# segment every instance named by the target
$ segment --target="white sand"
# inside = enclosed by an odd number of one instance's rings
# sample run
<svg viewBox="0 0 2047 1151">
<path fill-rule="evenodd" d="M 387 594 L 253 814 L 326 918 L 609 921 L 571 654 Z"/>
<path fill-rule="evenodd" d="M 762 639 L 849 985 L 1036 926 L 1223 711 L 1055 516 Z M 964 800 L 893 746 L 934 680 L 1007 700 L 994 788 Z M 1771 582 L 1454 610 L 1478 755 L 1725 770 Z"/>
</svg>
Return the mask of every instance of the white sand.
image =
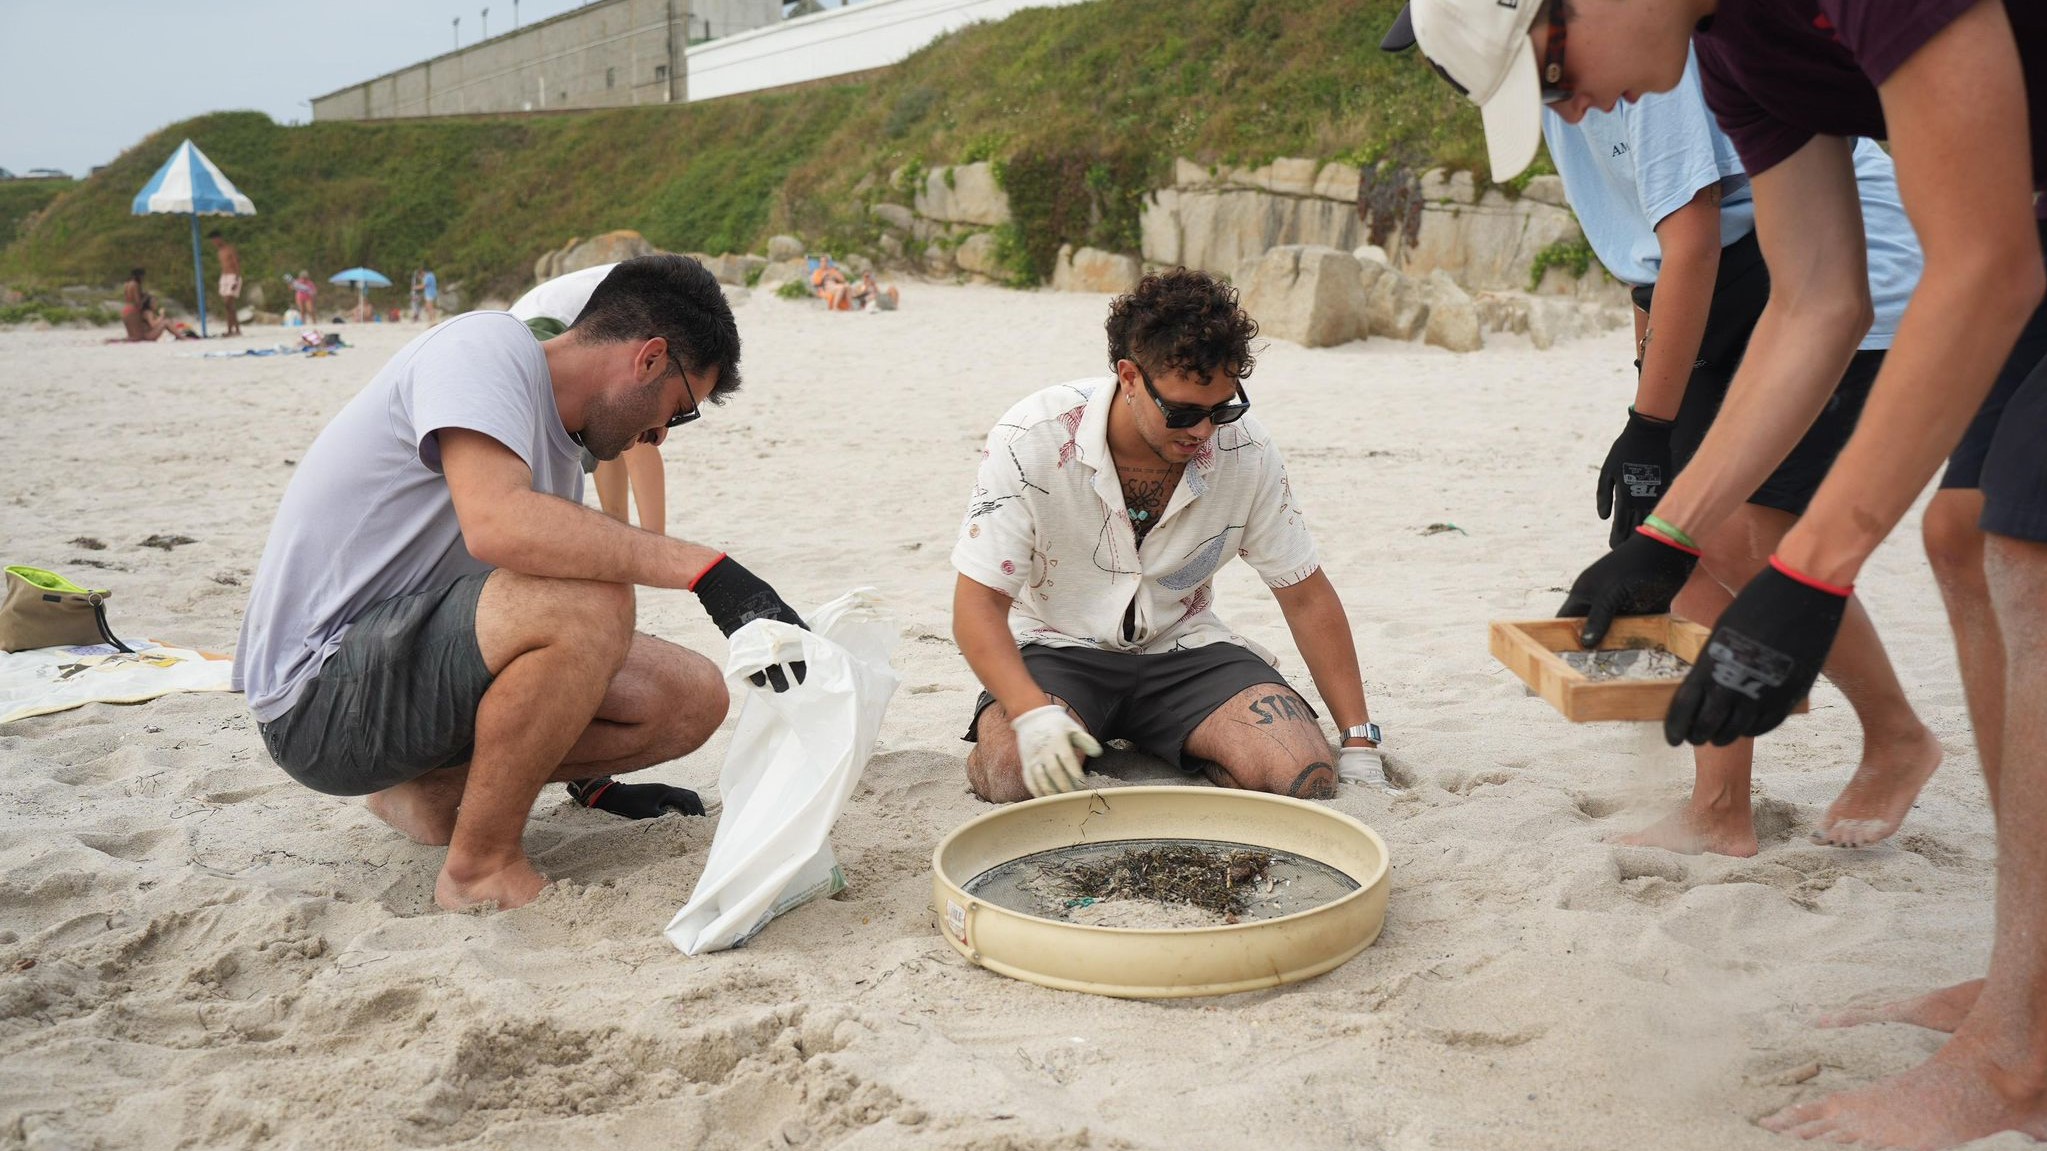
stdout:
<svg viewBox="0 0 2047 1151">
<path fill-rule="evenodd" d="M 1592 511 L 1594 475 L 1632 388 L 1624 335 L 1536 353 L 1510 339 L 1469 358 L 1384 341 L 1313 352 L 1275 343 L 1248 388 L 1283 447 L 1359 639 L 1374 716 L 1387 727 L 1400 799 L 1346 787 L 1335 805 L 1377 827 L 1395 855 L 1394 892 L 1384 937 L 1344 968 L 1302 986 L 1220 1000 L 1138 1004 L 1043 990 L 966 965 L 939 937 L 928 911 L 928 854 L 941 833 L 986 809 L 966 792 L 959 738 L 976 686 L 949 639 L 950 547 L 988 424 L 1026 390 L 1102 369 L 1103 298 L 912 286 L 898 314 L 840 316 L 758 295 L 741 307 L 747 388 L 677 436 L 667 454 L 672 531 L 728 547 L 802 606 L 871 582 L 902 621 L 905 685 L 835 843 L 853 888 L 778 921 L 744 950 L 689 960 L 658 934 L 695 882 L 714 822 L 677 818 L 634 824 L 542 795 L 526 843 L 558 889 L 513 914 L 444 915 L 429 903 L 440 852 L 406 842 L 361 807 L 299 788 L 269 762 L 239 698 L 219 694 L 77 710 L 0 729 L 0 1147 L 981 1147 L 1784 1148 L 1751 1121 L 1785 1103 L 1916 1064 L 1940 1039 L 1902 1026 L 1812 1031 L 1813 1008 L 1978 974 L 1990 943 L 1993 840 L 1942 614 L 1909 523 L 1862 581 L 1908 687 L 1950 755 L 1897 839 L 1866 852 L 1811 847 L 1804 837 L 1855 762 L 1860 736 L 1837 691 L 1766 743 L 1759 772 L 1763 854 L 1744 862 L 1604 846 L 1684 792 L 1689 763 L 1642 727 L 1566 725 L 1486 655 L 1486 621 L 1547 615 L 1606 538 Z M 194 359 L 195 344 L 101 347 L 97 332 L 0 333 L 7 477 L 0 504 L 0 556 L 111 583 L 118 630 L 226 649 L 289 468 L 325 421 L 417 327 L 344 328 L 358 348 L 328 361 Z M 1271 599 L 1240 564 L 1223 578 L 1219 604 L 1312 691 Z M 641 626 L 723 658 L 723 642 L 686 592 L 642 592 Z M 723 739 L 652 776 L 714 793 Z M 170 554 L 135 546 L 154 532 L 196 537 Z"/>
</svg>

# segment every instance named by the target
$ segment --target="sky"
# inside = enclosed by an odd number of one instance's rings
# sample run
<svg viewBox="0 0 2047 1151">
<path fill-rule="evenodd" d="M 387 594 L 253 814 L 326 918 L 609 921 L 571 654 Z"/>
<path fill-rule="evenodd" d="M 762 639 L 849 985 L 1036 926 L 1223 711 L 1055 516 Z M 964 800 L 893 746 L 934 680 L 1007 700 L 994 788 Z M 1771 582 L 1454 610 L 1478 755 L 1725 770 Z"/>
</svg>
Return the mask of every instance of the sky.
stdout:
<svg viewBox="0 0 2047 1151">
<path fill-rule="evenodd" d="M 0 167 L 19 174 L 33 168 L 56 168 L 80 178 L 159 128 L 205 112 L 255 109 L 282 123 L 311 121 L 310 99 L 453 49 L 456 17 L 464 46 L 482 39 L 484 0 L 347 0 L 340 4 L 207 0 L 191 5 L 152 0 L 0 0 Z M 585 0 L 518 0 L 517 13 L 521 26 L 580 6 Z M 513 0 L 488 0 L 488 28 L 494 36 L 512 30 Z"/>
</svg>

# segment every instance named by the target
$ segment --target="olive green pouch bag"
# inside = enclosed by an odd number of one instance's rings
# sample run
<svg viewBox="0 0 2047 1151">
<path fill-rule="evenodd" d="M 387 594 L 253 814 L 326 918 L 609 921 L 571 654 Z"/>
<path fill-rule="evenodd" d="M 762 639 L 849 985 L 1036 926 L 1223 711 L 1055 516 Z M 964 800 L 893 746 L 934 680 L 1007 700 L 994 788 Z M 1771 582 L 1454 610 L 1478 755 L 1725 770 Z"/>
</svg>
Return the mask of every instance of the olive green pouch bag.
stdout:
<svg viewBox="0 0 2047 1151">
<path fill-rule="evenodd" d="M 104 603 L 113 593 L 82 587 L 54 573 L 26 566 L 8 566 L 4 573 L 4 597 L 0 597 L 0 651 L 12 652 L 51 647 L 82 646 L 107 643 L 124 652 L 133 651 L 113 634 L 107 624 Z"/>
</svg>

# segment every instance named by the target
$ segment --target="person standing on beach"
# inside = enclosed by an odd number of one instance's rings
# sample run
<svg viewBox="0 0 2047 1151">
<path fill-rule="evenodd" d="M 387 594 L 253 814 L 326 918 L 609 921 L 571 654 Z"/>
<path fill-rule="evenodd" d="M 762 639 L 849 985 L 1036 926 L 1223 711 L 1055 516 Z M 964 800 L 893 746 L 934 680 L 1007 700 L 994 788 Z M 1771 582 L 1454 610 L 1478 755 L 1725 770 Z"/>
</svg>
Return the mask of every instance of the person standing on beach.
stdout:
<svg viewBox="0 0 2047 1151">
<path fill-rule="evenodd" d="M 1009 410 L 992 430 L 955 550 L 954 637 L 984 689 L 964 738 L 976 744 L 966 764 L 970 786 L 984 801 L 1008 802 L 1081 788 L 1085 761 L 1117 737 L 1218 785 L 1317 799 L 1334 797 L 1340 776 L 1386 786 L 1378 726 L 1370 722 L 1347 615 L 1321 564 L 1276 444 L 1253 416 L 1243 382 L 1252 372 L 1256 324 L 1224 281 L 1183 268 L 1151 275 L 1111 305 L 1107 328 L 1112 377 L 1057 385 L 1029 396 Z M 1211 609 L 1215 571 L 1241 554 L 1272 590 L 1318 689 L 1342 731 L 1343 751 L 1334 753 L 1314 711 L 1274 668 L 1272 656 L 1227 628 Z"/>
<path fill-rule="evenodd" d="M 636 442 L 617 459 L 599 460 L 586 449 L 582 452 L 585 474 L 594 470 L 600 505 L 606 514 L 628 525 L 627 486 L 630 477 L 632 501 L 638 505 L 643 530 L 665 535 L 665 480 L 659 446 Z M 549 340 L 566 331 L 583 311 L 596 287 L 608 276 L 616 263 L 584 269 L 551 279 L 526 293 L 508 309 L 540 339 Z M 654 818 L 673 811 L 688 815 L 704 815 L 704 806 L 695 792 L 658 783 L 622 784 L 607 775 L 566 784 L 570 796 L 585 807 L 594 807 L 630 818 Z"/>
<path fill-rule="evenodd" d="M 1761 1122 L 1803 1138 L 1891 1147 L 1946 1148 L 2011 1129 L 2047 1139 L 2047 450 L 2047 362 L 2027 363 L 2046 285 L 2042 193 L 2047 191 L 2047 8 L 2032 0 L 1588 0 L 1415 0 L 1414 32 L 1438 70 L 1483 109 L 1495 179 L 1511 178 L 1533 157 L 1543 103 L 1568 119 L 1680 83 L 1688 43 L 1695 45 L 1707 100 L 1752 175 L 1759 230 L 1774 292 L 1717 423 L 1655 511 L 1675 532 L 1637 535 L 1583 572 L 1570 597 L 1589 606 L 1588 643 L 1614 615 L 1665 611 L 1695 562 L 1684 543 L 1717 529 L 1810 424 L 1871 320 L 1851 138 L 1887 138 L 1926 265 L 1858 427 L 1803 517 L 1725 611 L 1665 721 L 1670 742 L 1720 743 L 1771 731 L 1812 685 L 1839 632 L 1856 575 L 1947 458 L 1974 486 L 1944 488 L 1925 526 L 1958 644 L 1965 690 L 1998 828 L 1997 928 L 1987 978 L 1835 1022 L 1895 1019 L 1954 1031 L 1932 1060 L 1880 1083 L 1790 1107 Z M 1983 563 L 1977 571 L 1957 511 L 1979 507 Z"/>
<path fill-rule="evenodd" d="M 408 310 L 408 319 L 417 322 L 421 316 L 423 304 L 424 273 L 423 269 L 415 269 L 410 278 Z"/>
<path fill-rule="evenodd" d="M 425 306 L 427 322 L 431 325 L 438 322 L 438 281 L 436 273 L 429 267 L 420 272 L 421 295 Z"/>
<path fill-rule="evenodd" d="M 468 313 L 412 339 L 326 427 L 302 458 L 285 492 L 254 582 L 235 661 L 234 688 L 245 692 L 268 754 L 294 779 L 328 795 L 365 795 L 370 811 L 419 843 L 448 847 L 433 893 L 441 908 L 530 903 L 546 883 L 522 851 L 521 833 L 542 785 L 632 772 L 694 751 L 724 719 L 729 699 L 717 665 L 700 654 L 634 630 L 636 585 L 691 589 L 726 636 L 757 617 L 803 624 L 773 588 L 716 548 L 635 530 L 581 504 L 581 448 L 612 459 L 633 443 L 655 443 L 740 387 L 740 336 L 716 279 L 693 259 L 651 255 L 615 267 L 568 332 L 542 343 L 509 312 Z M 760 681 L 782 691 L 805 672 L 800 664 L 769 669 Z"/>
<path fill-rule="evenodd" d="M 294 305 L 300 315 L 301 323 L 309 326 L 316 323 L 315 307 L 317 292 L 317 283 L 311 278 L 309 270 L 302 270 L 292 282 L 294 297 Z"/>
<path fill-rule="evenodd" d="M 1636 398 L 1600 472 L 1596 510 L 1611 521 L 1610 546 L 1619 547 L 1646 521 L 1659 531 L 1653 511 L 1665 485 L 1683 470 L 1722 407 L 1732 378 L 1769 299 L 1769 276 L 1754 229 L 1753 196 L 1732 144 L 1714 122 L 1699 83 L 1696 62 L 1688 59 L 1680 85 L 1666 93 L 1646 93 L 1607 112 L 1590 109 L 1575 124 L 1544 108 L 1541 129 L 1573 210 L 1608 274 L 1633 289 L 1638 349 Z M 1672 604 L 1677 614 L 1710 627 L 1737 591 L 1761 570 L 1788 528 L 1802 515 L 1855 424 L 1918 279 L 1922 258 L 1898 193 L 1891 160 L 1867 139 L 1855 142 L 1854 158 L 1876 320 L 1820 414 L 1789 455 L 1718 531 L 1697 538 L 1701 558 Z M 1854 777 L 1821 820 L 1813 841 L 1847 847 L 1867 847 L 1895 833 L 1942 756 L 1939 742 L 1914 712 L 1859 597 L 1851 603 L 1829 665 L 1863 728 L 1862 757 Z M 1759 850 L 1751 806 L 1753 740 L 1739 739 L 1728 745 L 1696 748 L 1694 793 L 1675 814 L 1616 843 L 1749 857 Z M 1401 51 L 1414 45 L 1406 10 L 1381 47 Z"/>
<path fill-rule="evenodd" d="M 243 284 L 240 256 L 237 248 L 225 239 L 220 231 L 215 230 L 208 234 L 220 261 L 221 269 L 218 286 L 227 322 L 225 337 L 241 335 L 238 313 Z"/>
</svg>

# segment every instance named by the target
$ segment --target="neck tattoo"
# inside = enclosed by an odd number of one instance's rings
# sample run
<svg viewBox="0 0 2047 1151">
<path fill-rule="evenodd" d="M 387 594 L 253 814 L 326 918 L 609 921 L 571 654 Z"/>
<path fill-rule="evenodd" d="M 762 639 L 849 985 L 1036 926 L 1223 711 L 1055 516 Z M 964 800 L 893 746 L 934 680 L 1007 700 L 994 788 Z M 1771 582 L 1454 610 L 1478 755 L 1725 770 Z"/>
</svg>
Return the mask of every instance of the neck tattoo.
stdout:
<svg viewBox="0 0 2047 1151">
<path fill-rule="evenodd" d="M 1126 510 L 1136 538 L 1141 542 L 1161 516 L 1177 484 L 1182 469 L 1181 465 L 1137 466 L 1119 465 L 1119 477 Z"/>
</svg>

